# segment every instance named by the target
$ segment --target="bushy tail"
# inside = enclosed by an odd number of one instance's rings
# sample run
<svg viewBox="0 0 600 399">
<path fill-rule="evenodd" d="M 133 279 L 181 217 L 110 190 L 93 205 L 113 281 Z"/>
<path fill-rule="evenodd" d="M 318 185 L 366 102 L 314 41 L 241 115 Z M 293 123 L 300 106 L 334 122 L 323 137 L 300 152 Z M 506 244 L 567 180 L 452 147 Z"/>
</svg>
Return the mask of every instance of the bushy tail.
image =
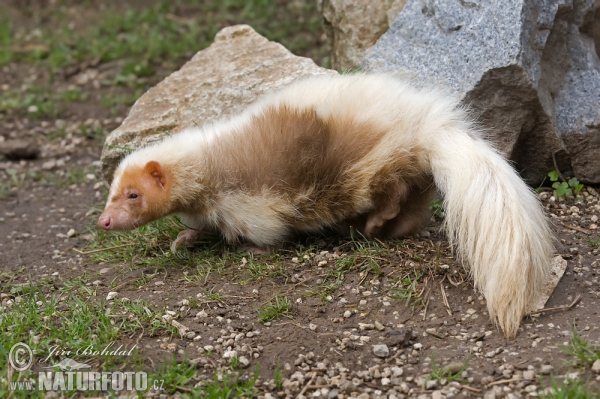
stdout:
<svg viewBox="0 0 600 399">
<path fill-rule="evenodd" d="M 506 160 L 481 138 L 465 119 L 446 125 L 429 149 L 429 159 L 436 184 L 443 194 L 446 217 L 445 226 L 450 240 L 458 249 L 459 255 L 470 267 L 476 287 L 484 294 L 490 316 L 502 329 L 507 337 L 511 338 L 516 335 L 522 317 L 530 311 L 542 293 L 543 286 L 549 276 L 550 260 L 553 250 L 553 238 L 539 201 Z"/>
</svg>

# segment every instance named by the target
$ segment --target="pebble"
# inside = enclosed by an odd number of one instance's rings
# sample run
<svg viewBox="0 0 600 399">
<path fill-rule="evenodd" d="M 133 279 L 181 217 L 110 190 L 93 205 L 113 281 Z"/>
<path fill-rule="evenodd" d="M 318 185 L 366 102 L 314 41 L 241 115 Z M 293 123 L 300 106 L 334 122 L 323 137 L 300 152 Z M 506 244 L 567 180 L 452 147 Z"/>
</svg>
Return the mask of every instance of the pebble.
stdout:
<svg viewBox="0 0 600 399">
<path fill-rule="evenodd" d="M 545 375 L 550 374 L 553 370 L 554 369 L 552 365 L 542 365 L 540 369 L 540 373 Z"/>
<path fill-rule="evenodd" d="M 600 359 L 598 359 L 593 363 L 592 367 L 592 371 L 598 374 L 600 374 Z"/>
<path fill-rule="evenodd" d="M 535 377 L 535 372 L 532 370 L 527 370 L 523 372 L 523 379 L 528 380 L 533 380 Z"/>
<path fill-rule="evenodd" d="M 109 292 L 106 298 L 106 300 L 112 300 L 118 296 L 118 292 Z"/>
<path fill-rule="evenodd" d="M 244 356 L 240 356 L 238 359 L 238 364 L 243 368 L 245 368 L 249 366 L 250 364 L 250 360 L 249 360 Z"/>
<path fill-rule="evenodd" d="M 378 344 L 377 345 L 373 345 L 373 354 L 378 357 L 384 358 L 389 356 L 389 350 L 386 344 Z"/>
</svg>

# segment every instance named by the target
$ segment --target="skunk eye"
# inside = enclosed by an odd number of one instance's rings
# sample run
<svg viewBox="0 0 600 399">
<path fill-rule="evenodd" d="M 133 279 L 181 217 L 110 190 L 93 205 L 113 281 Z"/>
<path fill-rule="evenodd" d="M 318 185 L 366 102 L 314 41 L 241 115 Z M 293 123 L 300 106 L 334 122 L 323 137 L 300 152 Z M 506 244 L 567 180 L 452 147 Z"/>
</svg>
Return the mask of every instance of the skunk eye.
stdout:
<svg viewBox="0 0 600 399">
<path fill-rule="evenodd" d="M 138 195 L 134 193 L 132 193 L 131 195 L 130 193 L 129 199 L 134 199 L 138 198 Z"/>
</svg>

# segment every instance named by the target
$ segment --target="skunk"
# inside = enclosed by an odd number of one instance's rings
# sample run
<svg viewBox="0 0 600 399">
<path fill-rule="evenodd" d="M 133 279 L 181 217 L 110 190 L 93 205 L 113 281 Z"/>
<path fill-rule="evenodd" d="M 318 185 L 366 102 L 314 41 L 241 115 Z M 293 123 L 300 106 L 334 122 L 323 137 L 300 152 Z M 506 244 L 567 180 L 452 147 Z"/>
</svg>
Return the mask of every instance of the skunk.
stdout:
<svg viewBox="0 0 600 399">
<path fill-rule="evenodd" d="M 347 231 L 351 226 L 367 237 L 402 237 L 416 232 L 428 215 L 428 205 L 437 187 L 444 199 L 445 227 L 449 239 L 472 274 L 475 285 L 484 295 L 491 318 L 509 338 L 515 337 L 522 317 L 532 310 L 549 275 L 553 238 L 542 208 L 535 195 L 503 157 L 482 138 L 481 132 L 455 98 L 434 89 L 419 89 L 399 78 L 383 74 L 354 74 L 334 76 L 315 76 L 296 81 L 278 92 L 266 95 L 237 116 L 199 128 L 189 128 L 130 154 L 122 160 L 114 175 L 106 207 L 98 221 L 100 227 L 107 230 L 132 229 L 172 213 L 178 213 L 189 228 L 180 233 L 171 249 L 192 245 L 203 232 L 219 232 L 231 243 L 249 243 L 257 250 L 270 250 L 294 234 L 315 232 L 330 228 Z"/>
</svg>

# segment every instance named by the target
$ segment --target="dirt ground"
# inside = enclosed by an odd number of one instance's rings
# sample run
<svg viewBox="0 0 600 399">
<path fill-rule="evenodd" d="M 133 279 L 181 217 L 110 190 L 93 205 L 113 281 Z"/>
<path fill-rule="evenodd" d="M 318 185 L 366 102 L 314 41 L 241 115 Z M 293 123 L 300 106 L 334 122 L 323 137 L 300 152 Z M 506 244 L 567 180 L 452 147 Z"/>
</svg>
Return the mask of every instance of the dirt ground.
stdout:
<svg viewBox="0 0 600 399">
<path fill-rule="evenodd" d="M 60 92 L 75 86 L 85 94 L 80 101 L 67 102 L 56 118 L 35 118 L 21 112 L 0 112 L 0 179 L 6 190 L 0 198 L 0 291 L 5 312 L 7 303 L 19 296 L 12 288 L 32 281 L 51 280 L 56 288 L 83 277 L 93 293 L 88 300 L 106 303 L 109 292 L 117 292 L 119 300 L 142 301 L 165 311 L 157 316 L 166 321 L 175 320 L 186 328 L 175 334 L 164 331 L 120 336 L 117 343 L 139 346 L 140 369 L 156 370 L 174 353 L 178 362 L 195 364 L 195 377 L 172 390 L 147 392 L 148 397 L 191 395 L 205 381 L 234 369 L 246 377 L 258 372 L 255 394 L 266 397 L 448 397 L 537 397 L 552 385 L 551 375 L 560 386 L 566 380 L 584 381 L 591 390 L 600 386 L 600 376 L 561 349 L 570 343 L 574 328 L 589 342 L 600 342 L 600 264 L 598 224 L 600 198 L 592 186 L 584 188 L 581 200 L 556 201 L 549 189 L 539 193 L 557 236 L 557 255 L 566 260 L 569 267 L 545 307 L 565 307 L 524 319 L 517 338 L 509 341 L 489 322 L 483 297 L 474 291 L 471 279 L 452 255 L 440 230 L 440 218 L 433 218 L 420 236 L 402 241 L 357 244 L 337 238 L 317 237 L 289 244 L 276 258 L 226 257 L 227 246 L 214 239 L 194 251 L 217 248 L 226 260 L 219 270 L 190 279 L 196 268 L 172 262 L 146 268 L 135 262 L 103 262 L 95 260 L 89 243 L 95 238 L 95 222 L 108 191 L 101 178 L 99 164 L 103 134 L 117 127 L 128 112 L 127 105 L 110 108 L 99 105 L 103 94 L 122 95 L 132 88 L 98 84 L 117 75 L 116 63 L 84 63 L 64 74 L 50 74 L 41 68 L 21 61 L 1 66 L 0 89 L 4 92 L 19 88 L 27 81 Z M 291 305 L 285 316 L 261 323 L 257 309 L 276 298 L 286 298 Z M 159 69 L 146 84 L 151 86 L 170 71 Z M 255 262 L 268 270 L 257 277 L 248 267 Z M 147 239 L 159 251 L 168 252 L 168 245 Z M 352 259 L 341 273 L 339 259 Z M 103 359 L 97 359 L 98 369 L 102 369 Z"/>
</svg>

